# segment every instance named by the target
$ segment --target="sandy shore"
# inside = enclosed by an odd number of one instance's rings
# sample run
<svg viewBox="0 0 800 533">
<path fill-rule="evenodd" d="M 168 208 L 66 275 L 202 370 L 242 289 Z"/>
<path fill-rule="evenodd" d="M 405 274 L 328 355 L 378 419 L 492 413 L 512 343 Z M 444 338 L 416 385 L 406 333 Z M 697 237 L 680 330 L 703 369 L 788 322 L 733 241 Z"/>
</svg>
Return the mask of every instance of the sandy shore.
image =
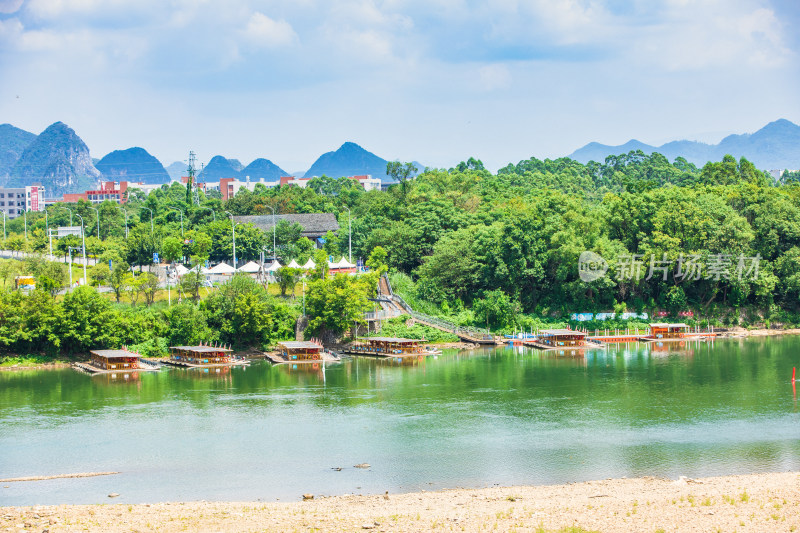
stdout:
<svg viewBox="0 0 800 533">
<path fill-rule="evenodd" d="M 664 480 L 651 478 L 606 480 L 553 486 L 463 489 L 381 496 L 341 496 L 290 503 L 237 503 L 201 502 L 140 505 L 43 506 L 19 508 L 0 508 L 0 530 L 129 532 L 134 531 L 383 531 L 525 531 L 546 532 L 574 528 L 567 531 L 637 532 L 682 531 L 698 532 L 795 531 L 800 530 L 800 472 L 696 479 Z"/>
</svg>

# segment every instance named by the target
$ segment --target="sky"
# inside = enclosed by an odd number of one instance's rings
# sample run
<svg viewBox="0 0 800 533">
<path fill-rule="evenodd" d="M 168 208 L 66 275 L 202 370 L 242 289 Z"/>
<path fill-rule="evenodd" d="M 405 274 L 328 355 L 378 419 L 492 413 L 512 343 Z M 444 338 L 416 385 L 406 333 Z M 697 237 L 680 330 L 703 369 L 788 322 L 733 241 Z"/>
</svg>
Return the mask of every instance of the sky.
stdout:
<svg viewBox="0 0 800 533">
<path fill-rule="evenodd" d="M 781 117 L 800 124 L 800 2 L 793 0 L 40 0 L 0 0 L 0 121 L 38 134 L 56 120 L 67 123 L 87 144 L 96 159 L 113 150 L 141 146 L 166 164 L 187 159 L 192 149 L 201 163 L 218 154 L 247 163 L 258 157 L 268 158 L 289 172 L 308 169 L 317 157 L 350 140 L 388 160 L 417 161 L 431 167 L 450 167 L 472 156 L 482 160 L 491 170 L 526 159 L 564 156 L 591 141 L 620 145 L 632 138 L 655 145 L 680 138 L 716 143 L 727 134 L 752 132 Z"/>
</svg>

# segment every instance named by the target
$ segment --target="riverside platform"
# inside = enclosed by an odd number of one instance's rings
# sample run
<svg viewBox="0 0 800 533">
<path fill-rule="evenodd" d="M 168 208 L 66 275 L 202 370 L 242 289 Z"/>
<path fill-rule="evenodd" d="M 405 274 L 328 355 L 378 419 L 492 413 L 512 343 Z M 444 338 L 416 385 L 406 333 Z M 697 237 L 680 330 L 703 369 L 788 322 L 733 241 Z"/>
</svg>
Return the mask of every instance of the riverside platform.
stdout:
<svg viewBox="0 0 800 533">
<path fill-rule="evenodd" d="M 74 369 L 91 374 L 114 374 L 147 371 L 157 371 L 161 368 L 158 365 L 143 361 L 138 353 L 131 352 L 126 349 L 120 350 L 94 350 L 90 352 L 91 356 L 90 362 L 76 362 L 71 365 Z"/>
<path fill-rule="evenodd" d="M 265 358 L 273 364 L 307 364 L 316 365 L 323 362 L 340 362 L 339 358 L 324 350 L 323 346 L 315 342 L 307 341 L 285 341 L 278 343 L 278 349 L 277 353 L 265 353 Z"/>
<path fill-rule="evenodd" d="M 193 368 L 209 368 L 248 365 L 249 361 L 241 359 L 237 359 L 232 356 L 232 350 L 227 348 L 214 346 L 200 345 L 198 346 L 180 346 L 170 347 L 170 358 L 165 360 L 164 363 L 174 366 Z"/>
<path fill-rule="evenodd" d="M 415 358 L 436 355 L 435 351 L 430 351 L 423 348 L 425 340 L 390 337 L 372 337 L 353 344 L 341 351 L 347 354 L 355 356 L 375 357 L 384 358 Z"/>
</svg>

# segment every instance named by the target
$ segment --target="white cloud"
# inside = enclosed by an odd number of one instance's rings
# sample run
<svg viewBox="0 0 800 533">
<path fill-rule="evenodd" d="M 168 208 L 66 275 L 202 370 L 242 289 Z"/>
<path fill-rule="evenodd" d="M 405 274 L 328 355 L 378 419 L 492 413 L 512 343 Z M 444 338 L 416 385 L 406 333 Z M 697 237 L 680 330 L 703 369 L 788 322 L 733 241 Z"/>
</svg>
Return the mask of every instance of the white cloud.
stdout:
<svg viewBox="0 0 800 533">
<path fill-rule="evenodd" d="M 7 43 L 6 48 L 12 48 L 16 43 L 23 32 L 24 28 L 20 20 L 16 18 L 9 18 L 11 19 L 4 20 L 0 19 L 0 43 Z"/>
<path fill-rule="evenodd" d="M 485 91 L 492 91 L 498 89 L 504 89 L 509 87 L 512 82 L 512 77 L 510 71 L 505 65 L 499 64 L 490 64 L 478 68 L 478 77 L 480 84 L 480 88 Z"/>
<path fill-rule="evenodd" d="M 19 10 L 24 0 L 0 0 L 0 13 L 4 13 L 9 14 L 14 13 Z"/>
<path fill-rule="evenodd" d="M 259 12 L 254 12 L 250 17 L 244 30 L 244 36 L 248 42 L 257 46 L 268 48 L 272 48 L 286 46 L 296 43 L 299 39 L 297 34 L 289 23 L 284 20 L 275 20 Z"/>
<path fill-rule="evenodd" d="M 785 43 L 784 29 L 773 10 L 765 8 L 757 1 L 739 0 L 731 2 L 716 0 L 671 0 L 666 4 L 662 22 L 653 27 L 641 29 L 633 28 L 629 33 L 639 45 L 631 49 L 631 55 L 638 58 L 641 63 L 650 63 L 672 71 L 739 67 L 776 68 L 787 64 L 796 56 Z"/>
</svg>

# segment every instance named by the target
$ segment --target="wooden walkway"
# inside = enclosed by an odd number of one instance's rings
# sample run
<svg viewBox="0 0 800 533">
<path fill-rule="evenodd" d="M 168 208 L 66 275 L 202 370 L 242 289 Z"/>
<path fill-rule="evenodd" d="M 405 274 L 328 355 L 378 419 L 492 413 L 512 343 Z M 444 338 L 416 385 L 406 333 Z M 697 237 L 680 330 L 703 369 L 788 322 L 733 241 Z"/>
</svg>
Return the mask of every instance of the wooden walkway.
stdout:
<svg viewBox="0 0 800 533">
<path fill-rule="evenodd" d="M 497 344 L 493 336 L 479 336 L 473 332 L 468 332 L 455 326 L 451 327 L 437 322 L 439 320 L 433 320 L 421 317 L 419 314 L 415 313 L 412 317 L 411 321 L 418 323 L 443 331 L 456 335 L 460 340 L 470 342 L 477 344 Z"/>
</svg>

